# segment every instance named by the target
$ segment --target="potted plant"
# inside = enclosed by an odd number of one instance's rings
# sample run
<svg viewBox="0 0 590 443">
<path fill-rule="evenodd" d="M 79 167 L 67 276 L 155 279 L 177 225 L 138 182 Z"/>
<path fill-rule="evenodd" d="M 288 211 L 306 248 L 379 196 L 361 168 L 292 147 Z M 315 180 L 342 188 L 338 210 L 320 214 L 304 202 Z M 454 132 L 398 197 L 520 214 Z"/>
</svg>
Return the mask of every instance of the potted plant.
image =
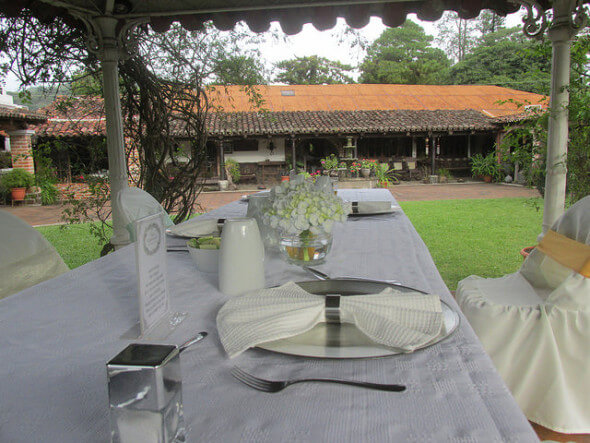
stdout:
<svg viewBox="0 0 590 443">
<path fill-rule="evenodd" d="M 27 188 L 33 186 L 34 182 L 34 175 L 22 169 L 14 168 L 13 170 L 3 175 L 2 176 L 2 184 L 6 189 L 10 189 L 13 202 L 14 201 L 22 201 L 24 200 Z"/>
<path fill-rule="evenodd" d="M 452 175 L 448 169 L 444 168 L 440 168 L 437 172 L 439 177 L 439 183 L 447 183 L 451 178 L 452 180 Z"/>
<path fill-rule="evenodd" d="M 375 175 L 377 179 L 377 187 L 383 188 L 387 188 L 392 181 L 395 184 L 399 184 L 399 180 L 394 172 L 395 171 L 390 170 L 388 163 L 376 163 L 375 171 Z"/>
<path fill-rule="evenodd" d="M 348 209 L 347 205 L 321 183 L 313 183 L 307 180 L 299 183 L 293 182 L 283 183 L 272 189 L 270 204 L 262 215 L 263 224 L 279 232 L 279 249 L 284 259 L 293 264 L 304 266 L 323 263 L 330 249 L 332 242 L 332 228 L 335 222 L 343 222 L 347 220 Z"/>
<path fill-rule="evenodd" d="M 354 161 L 353 161 L 350 166 L 349 169 L 351 173 L 351 176 L 355 178 L 358 177 L 359 172 L 361 169 L 361 163 Z"/>
<path fill-rule="evenodd" d="M 331 155 L 327 157 L 320 160 L 320 163 L 324 171 L 325 176 L 326 175 L 330 175 L 330 173 L 338 168 L 338 158 L 333 154 L 331 154 Z"/>
<path fill-rule="evenodd" d="M 491 152 L 484 157 L 484 156 L 480 154 L 475 154 L 471 159 L 472 163 L 471 167 L 473 177 L 481 177 L 484 181 L 488 183 L 497 178 L 499 174 L 499 166 L 495 156 L 495 152 Z"/>
<path fill-rule="evenodd" d="M 368 178 L 370 175 L 371 171 L 374 167 L 375 163 L 367 159 L 362 159 L 361 161 L 361 165 L 360 170 L 361 174 L 364 178 Z"/>
<path fill-rule="evenodd" d="M 239 163 L 235 160 L 231 158 L 226 158 L 225 161 L 225 166 L 227 171 L 231 176 L 233 183 L 238 183 L 241 177 L 241 173 L 239 165 Z"/>
</svg>

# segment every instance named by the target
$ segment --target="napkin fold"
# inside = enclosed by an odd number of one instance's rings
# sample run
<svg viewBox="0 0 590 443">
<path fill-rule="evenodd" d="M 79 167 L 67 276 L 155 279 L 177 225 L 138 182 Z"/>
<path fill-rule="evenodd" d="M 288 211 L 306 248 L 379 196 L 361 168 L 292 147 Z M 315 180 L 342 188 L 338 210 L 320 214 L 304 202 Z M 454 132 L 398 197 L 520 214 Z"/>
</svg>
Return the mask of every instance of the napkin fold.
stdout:
<svg viewBox="0 0 590 443">
<path fill-rule="evenodd" d="M 186 237 L 195 237 L 207 235 L 218 232 L 218 219 L 214 218 L 205 218 L 201 219 L 198 217 L 169 228 L 170 234 Z"/>
<path fill-rule="evenodd" d="M 292 281 L 279 287 L 254 291 L 227 301 L 217 314 L 217 325 L 221 342 L 231 359 L 251 347 L 267 342 L 299 335 L 310 330 L 319 323 L 325 321 L 325 297 L 308 293 Z M 412 351 L 433 339 L 439 334 L 443 323 L 441 303 L 438 296 L 416 292 L 402 292 L 389 287 L 377 294 L 350 296 L 341 296 L 340 301 L 340 315 L 342 323 L 351 323 L 376 343 L 408 351 Z"/>
<path fill-rule="evenodd" d="M 352 214 L 368 214 L 379 213 L 392 212 L 393 210 L 391 201 L 360 201 L 356 202 L 352 202 Z"/>
</svg>

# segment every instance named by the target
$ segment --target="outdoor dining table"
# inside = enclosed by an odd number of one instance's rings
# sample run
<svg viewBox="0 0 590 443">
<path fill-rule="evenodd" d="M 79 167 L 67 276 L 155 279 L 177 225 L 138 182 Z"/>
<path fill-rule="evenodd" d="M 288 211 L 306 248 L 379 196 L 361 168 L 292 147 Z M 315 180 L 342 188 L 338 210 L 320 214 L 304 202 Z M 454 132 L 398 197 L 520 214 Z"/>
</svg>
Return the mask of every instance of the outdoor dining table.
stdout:
<svg viewBox="0 0 590 443">
<path fill-rule="evenodd" d="M 473 441 L 538 441 L 535 433 L 500 378 L 462 313 L 458 329 L 443 341 L 413 353 L 366 359 L 324 359 L 285 355 L 253 348 L 230 360 L 220 343 L 216 327 L 216 313 L 229 298 L 217 289 L 217 274 L 199 272 L 186 252 L 168 252 L 167 257 L 169 290 L 173 310 L 189 313 L 185 320 L 161 343 L 180 344 L 203 329 L 209 336 L 181 357 L 185 423 L 188 429 L 188 442 L 367 441 Z M 100 442 L 110 440 L 106 363 L 133 340 L 121 338 L 139 320 L 134 249 L 132 245 L 0 301 L 0 442 Z M 460 311 L 440 276 L 424 243 L 402 210 L 388 214 L 352 218 L 335 226 L 333 246 L 326 263 L 318 268 L 332 276 L 354 276 L 376 279 L 393 279 L 411 287 L 440 296 L 453 310 Z M 229 372 L 234 365 L 264 378 L 333 377 L 407 385 L 405 393 L 385 392 L 333 384 L 303 383 L 273 394 L 256 391 L 235 380 Z M 270 250 L 265 257 L 266 285 L 271 286 L 311 279 L 301 268 L 287 263 Z M 394 199 L 387 190 L 340 190 L 338 194 L 349 201 Z M 246 214 L 247 204 L 236 201 L 201 217 L 240 217 Z M 183 241 L 169 237 L 170 245 Z"/>
</svg>

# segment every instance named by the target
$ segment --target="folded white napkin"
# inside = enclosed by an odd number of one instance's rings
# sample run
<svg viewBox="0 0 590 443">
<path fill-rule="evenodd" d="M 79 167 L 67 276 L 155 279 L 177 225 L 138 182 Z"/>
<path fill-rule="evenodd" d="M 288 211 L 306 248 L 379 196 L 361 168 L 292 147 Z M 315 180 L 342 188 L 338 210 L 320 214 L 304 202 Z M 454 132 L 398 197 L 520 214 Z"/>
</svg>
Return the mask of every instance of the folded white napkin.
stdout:
<svg viewBox="0 0 590 443">
<path fill-rule="evenodd" d="M 359 201 L 357 202 L 352 202 L 352 214 L 367 214 L 382 213 L 391 212 L 398 207 L 392 207 L 391 201 Z"/>
<path fill-rule="evenodd" d="M 218 232 L 218 219 L 214 218 L 202 218 L 198 217 L 169 228 L 169 232 L 174 235 L 185 237 L 195 237 L 207 235 Z"/>
<path fill-rule="evenodd" d="M 280 287 L 253 291 L 242 296 L 230 299 L 220 310 L 217 317 L 217 326 L 222 344 L 230 357 L 234 357 L 246 350 L 259 344 L 301 334 L 311 329 L 317 324 L 325 321 L 325 297 L 308 293 L 292 281 Z M 401 292 L 390 287 L 378 294 L 351 296 L 341 296 L 340 301 L 340 315 L 342 323 L 352 323 L 373 341 L 388 346 L 410 351 L 428 342 L 438 335 L 443 323 L 441 304 L 438 296 L 414 292 Z"/>
</svg>

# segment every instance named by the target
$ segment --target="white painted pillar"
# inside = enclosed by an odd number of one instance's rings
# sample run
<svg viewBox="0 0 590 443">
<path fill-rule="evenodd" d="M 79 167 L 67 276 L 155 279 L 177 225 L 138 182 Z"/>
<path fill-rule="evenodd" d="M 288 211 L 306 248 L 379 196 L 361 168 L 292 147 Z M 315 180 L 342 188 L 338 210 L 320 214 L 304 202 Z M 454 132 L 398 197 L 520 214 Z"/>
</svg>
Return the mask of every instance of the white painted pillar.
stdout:
<svg viewBox="0 0 590 443">
<path fill-rule="evenodd" d="M 416 137 L 414 136 L 412 136 L 412 158 L 417 158 L 417 148 Z"/>
<path fill-rule="evenodd" d="M 547 33 L 552 44 L 552 70 L 550 110 L 547 145 L 547 157 L 542 234 L 546 233 L 554 223 L 564 212 L 566 189 L 568 126 L 568 113 L 569 95 L 568 91 L 570 71 L 570 50 L 571 42 L 575 32 L 570 23 L 572 8 L 572 2 L 568 0 L 557 0 L 553 2 L 554 21 Z"/>
<path fill-rule="evenodd" d="M 128 188 L 128 179 L 123 130 L 123 124 L 119 92 L 119 79 L 118 72 L 119 50 L 116 35 L 117 20 L 110 17 L 101 17 L 96 19 L 102 34 L 103 47 L 100 54 L 103 77 L 103 90 L 106 122 L 107 146 L 113 227 L 113 235 L 110 241 L 116 248 L 130 243 L 129 234 L 125 226 L 117 204 L 115 204 L 118 194 L 124 189 Z"/>
<path fill-rule="evenodd" d="M 467 137 L 467 157 L 470 158 L 471 158 L 471 134 L 468 134 Z"/>
</svg>

